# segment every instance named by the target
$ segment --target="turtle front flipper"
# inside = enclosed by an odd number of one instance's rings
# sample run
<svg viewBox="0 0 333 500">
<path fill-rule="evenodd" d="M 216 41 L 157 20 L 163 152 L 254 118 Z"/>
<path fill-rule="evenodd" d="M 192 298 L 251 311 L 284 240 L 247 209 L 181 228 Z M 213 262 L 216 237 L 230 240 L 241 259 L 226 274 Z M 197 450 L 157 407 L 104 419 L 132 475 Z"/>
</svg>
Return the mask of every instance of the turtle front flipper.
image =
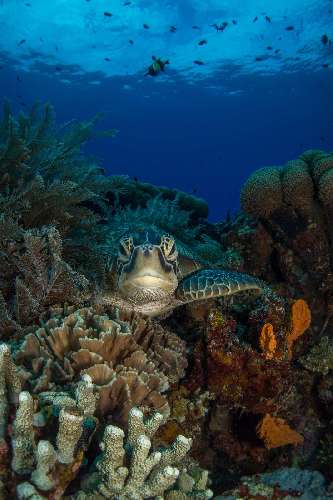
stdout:
<svg viewBox="0 0 333 500">
<path fill-rule="evenodd" d="M 183 302 L 189 302 L 197 300 L 203 300 L 216 297 L 220 297 L 234 294 L 238 292 L 254 289 L 260 291 L 264 288 L 264 284 L 258 279 L 245 274 L 236 272 L 216 269 L 201 269 L 185 277 L 179 284 L 176 290 L 176 298 Z"/>
</svg>

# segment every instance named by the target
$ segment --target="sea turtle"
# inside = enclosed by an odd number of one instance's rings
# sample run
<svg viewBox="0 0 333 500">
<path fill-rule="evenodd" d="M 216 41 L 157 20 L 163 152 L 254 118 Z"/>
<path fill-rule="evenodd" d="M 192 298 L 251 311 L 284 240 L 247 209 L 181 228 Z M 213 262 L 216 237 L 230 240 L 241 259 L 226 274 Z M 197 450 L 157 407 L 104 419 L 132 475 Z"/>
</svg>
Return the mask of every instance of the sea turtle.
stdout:
<svg viewBox="0 0 333 500">
<path fill-rule="evenodd" d="M 180 305 L 194 301 L 230 295 L 242 291 L 254 289 L 260 292 L 264 284 L 258 279 L 242 273 L 219 269 L 205 268 L 201 263 L 178 252 L 175 240 L 171 235 L 160 235 L 152 232 L 135 233 L 120 240 L 118 254 L 110 269 L 109 278 L 109 288 L 102 293 L 101 302 L 114 305 L 124 310 L 130 310 L 148 316 L 164 315 Z"/>
</svg>

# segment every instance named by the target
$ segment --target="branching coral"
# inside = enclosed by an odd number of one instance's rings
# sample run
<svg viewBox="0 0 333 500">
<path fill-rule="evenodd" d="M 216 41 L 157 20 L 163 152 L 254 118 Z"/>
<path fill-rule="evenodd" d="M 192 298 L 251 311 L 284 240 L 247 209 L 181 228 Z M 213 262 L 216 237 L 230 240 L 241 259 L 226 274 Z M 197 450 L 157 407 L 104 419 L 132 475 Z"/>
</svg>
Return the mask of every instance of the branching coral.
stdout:
<svg viewBox="0 0 333 500">
<path fill-rule="evenodd" d="M 170 499 L 181 499 L 189 497 L 200 498 L 208 498 L 212 497 L 212 492 L 206 488 L 207 474 L 201 474 L 200 481 L 195 481 L 190 475 L 186 474 L 186 469 L 180 471 L 178 467 L 183 461 L 192 444 L 191 440 L 179 435 L 170 447 L 150 452 L 152 438 L 163 420 L 163 415 L 156 413 L 145 421 L 143 415 L 136 407 L 129 412 L 128 432 L 126 438 L 124 433 L 120 428 L 113 426 L 106 427 L 101 445 L 102 452 L 97 463 L 98 471 L 95 475 L 95 480 L 89 483 L 87 488 L 76 495 L 77 500 L 104 498 L 123 500 L 130 499 L 161 498 Z M 179 483 L 176 482 L 178 477 Z"/>
<path fill-rule="evenodd" d="M 169 406 L 163 394 L 168 388 L 170 383 L 176 382 L 183 376 L 186 365 L 184 343 L 172 333 L 164 329 L 159 325 L 135 316 L 130 317 L 128 322 L 102 315 L 98 315 L 93 308 L 78 309 L 68 315 L 55 316 L 46 322 L 44 327 L 37 330 L 35 334 L 28 334 L 16 359 L 25 367 L 21 375 L 29 379 L 34 391 L 38 392 L 53 388 L 61 381 L 75 382 L 81 374 L 89 374 L 100 396 L 97 406 L 99 414 L 112 416 L 115 421 L 126 423 L 128 411 L 136 405 L 144 409 L 155 408 L 167 415 Z"/>
<path fill-rule="evenodd" d="M 75 476 L 83 458 L 83 450 L 86 442 L 90 439 L 94 429 L 92 414 L 86 415 L 81 407 L 82 403 L 87 400 L 87 395 L 91 393 L 91 381 L 87 378 L 83 379 L 77 388 L 76 399 L 72 401 L 72 406 L 63 407 L 60 411 L 55 441 L 55 447 L 49 439 L 42 439 L 45 432 L 49 430 L 45 421 L 39 418 L 36 412 L 39 403 L 28 391 L 20 392 L 20 385 L 16 369 L 13 363 L 9 349 L 6 344 L 0 344 L 0 373 L 1 377 L 0 404 L 3 418 L 1 422 L 1 439 L 0 478 L 4 485 L 3 493 L 5 498 L 26 498 L 26 491 L 34 492 L 36 498 L 61 498 L 66 486 Z M 14 416 L 11 433 L 8 410 L 10 406 L 10 419 Z M 6 443 L 10 441 L 11 453 Z M 94 411 L 94 407 L 90 404 L 90 410 Z M 39 497 L 39 492 L 44 492 Z"/>
</svg>

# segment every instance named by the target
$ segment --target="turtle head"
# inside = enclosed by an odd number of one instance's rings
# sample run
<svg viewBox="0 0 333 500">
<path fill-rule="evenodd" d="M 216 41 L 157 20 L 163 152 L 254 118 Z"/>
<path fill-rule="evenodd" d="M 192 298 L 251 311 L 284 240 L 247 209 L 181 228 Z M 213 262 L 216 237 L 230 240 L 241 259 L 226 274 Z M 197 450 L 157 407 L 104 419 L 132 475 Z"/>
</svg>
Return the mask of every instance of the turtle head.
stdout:
<svg viewBox="0 0 333 500">
<path fill-rule="evenodd" d="M 136 301 L 144 301 L 157 300 L 172 295 L 178 284 L 178 253 L 175 241 L 170 235 L 160 235 L 148 233 L 136 233 L 125 237 L 120 240 L 117 262 L 118 288 L 119 292 L 125 297 Z"/>
</svg>

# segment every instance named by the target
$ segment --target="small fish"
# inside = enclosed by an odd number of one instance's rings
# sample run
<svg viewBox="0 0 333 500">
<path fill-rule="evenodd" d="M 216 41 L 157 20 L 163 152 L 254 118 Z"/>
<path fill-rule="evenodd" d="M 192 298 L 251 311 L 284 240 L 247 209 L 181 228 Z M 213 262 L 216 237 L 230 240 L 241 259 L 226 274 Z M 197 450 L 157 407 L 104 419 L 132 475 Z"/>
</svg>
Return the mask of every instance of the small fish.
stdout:
<svg viewBox="0 0 333 500">
<path fill-rule="evenodd" d="M 139 181 L 138 177 L 134 176 L 136 177 L 133 177 L 133 180 L 137 183 Z"/>
<path fill-rule="evenodd" d="M 265 18 L 268 23 L 271 23 L 271 18 L 269 16 L 265 15 Z"/>
<path fill-rule="evenodd" d="M 326 138 L 324 136 L 320 136 L 320 140 L 323 142 L 325 142 Z"/>
<path fill-rule="evenodd" d="M 131 5 L 132 2 L 130 1 L 126 1 L 122 4 L 125 6 L 127 6 Z"/>
<path fill-rule="evenodd" d="M 291 26 L 288 26 L 284 29 L 287 31 L 293 31 L 294 30 L 294 26 L 290 25 Z"/>
<path fill-rule="evenodd" d="M 322 65 L 323 68 L 328 68 L 329 66 L 329 64 L 327 63 L 325 63 L 323 64 Z"/>
<path fill-rule="evenodd" d="M 41 37 L 40 36 L 40 41 L 43 42 L 45 40 Z"/>
<path fill-rule="evenodd" d="M 18 82 L 21 82 L 22 81 L 19 75 L 17 75 L 17 78 L 16 78 Z"/>
<path fill-rule="evenodd" d="M 232 20 L 232 24 L 236 25 L 237 23 L 237 21 L 236 20 Z"/>
<path fill-rule="evenodd" d="M 255 16 L 252 22 L 254 23 L 257 22 L 258 18 L 258 16 Z"/>
<path fill-rule="evenodd" d="M 23 101 L 22 101 L 18 103 L 20 104 L 20 105 L 24 107 L 26 107 L 26 103 Z"/>
<path fill-rule="evenodd" d="M 271 46 L 267 46 L 266 49 L 269 50 L 273 50 L 273 47 Z"/>
<path fill-rule="evenodd" d="M 56 44 L 55 48 L 58 53 L 59 49 L 57 45 Z"/>
<path fill-rule="evenodd" d="M 280 51 L 280 49 L 277 49 L 273 52 L 276 54 L 278 54 Z"/>
<path fill-rule="evenodd" d="M 170 32 L 174 33 L 178 30 L 177 29 L 176 27 L 171 25 L 169 29 Z"/>
<path fill-rule="evenodd" d="M 223 32 L 228 25 L 228 22 L 224 21 L 223 23 L 219 24 L 219 25 L 215 23 L 211 25 L 210 26 L 215 28 L 217 32 L 218 31 L 222 31 Z"/>
<path fill-rule="evenodd" d="M 204 38 L 202 41 L 201 39 L 198 43 L 199 46 L 203 46 L 203 45 L 207 44 L 207 42 Z"/>
<path fill-rule="evenodd" d="M 56 71 L 62 71 L 62 67 L 58 66 L 55 67 Z"/>
<path fill-rule="evenodd" d="M 255 56 L 255 61 L 263 61 L 264 60 L 263 57 L 259 56 L 257 56 L 256 58 Z"/>
<path fill-rule="evenodd" d="M 31 5 L 31 3 L 25 3 L 25 6 L 30 7 Z"/>
<path fill-rule="evenodd" d="M 134 41 L 130 39 L 129 42 L 132 46 L 134 43 Z"/>
<path fill-rule="evenodd" d="M 105 11 L 104 14 L 104 16 L 108 17 L 112 17 L 113 14 L 111 12 L 107 11 Z"/>
<path fill-rule="evenodd" d="M 193 63 L 197 65 L 204 65 L 205 63 L 203 61 L 199 60 L 194 60 Z"/>
<path fill-rule="evenodd" d="M 0 70 L 4 69 L 4 66 L 0 65 Z"/>
<path fill-rule="evenodd" d="M 143 27 L 146 29 L 150 29 L 150 26 L 145 23 L 144 22 Z"/>
<path fill-rule="evenodd" d="M 105 57 L 104 60 L 109 62 L 110 60 L 111 62 L 111 59 L 107 57 Z"/>
<path fill-rule="evenodd" d="M 20 42 L 18 44 L 18 46 L 24 44 L 26 41 L 26 39 L 24 39 L 20 40 Z"/>
<path fill-rule="evenodd" d="M 324 44 L 322 45 L 327 45 L 329 43 L 329 39 L 327 35 L 328 34 L 324 34 L 323 36 L 322 34 L 321 41 Z"/>
<path fill-rule="evenodd" d="M 198 192 L 197 188 L 192 188 L 192 193 L 194 194 Z"/>
<path fill-rule="evenodd" d="M 199 30 L 201 28 L 199 26 L 195 25 L 193 25 L 192 28 L 193 29 Z"/>
</svg>

